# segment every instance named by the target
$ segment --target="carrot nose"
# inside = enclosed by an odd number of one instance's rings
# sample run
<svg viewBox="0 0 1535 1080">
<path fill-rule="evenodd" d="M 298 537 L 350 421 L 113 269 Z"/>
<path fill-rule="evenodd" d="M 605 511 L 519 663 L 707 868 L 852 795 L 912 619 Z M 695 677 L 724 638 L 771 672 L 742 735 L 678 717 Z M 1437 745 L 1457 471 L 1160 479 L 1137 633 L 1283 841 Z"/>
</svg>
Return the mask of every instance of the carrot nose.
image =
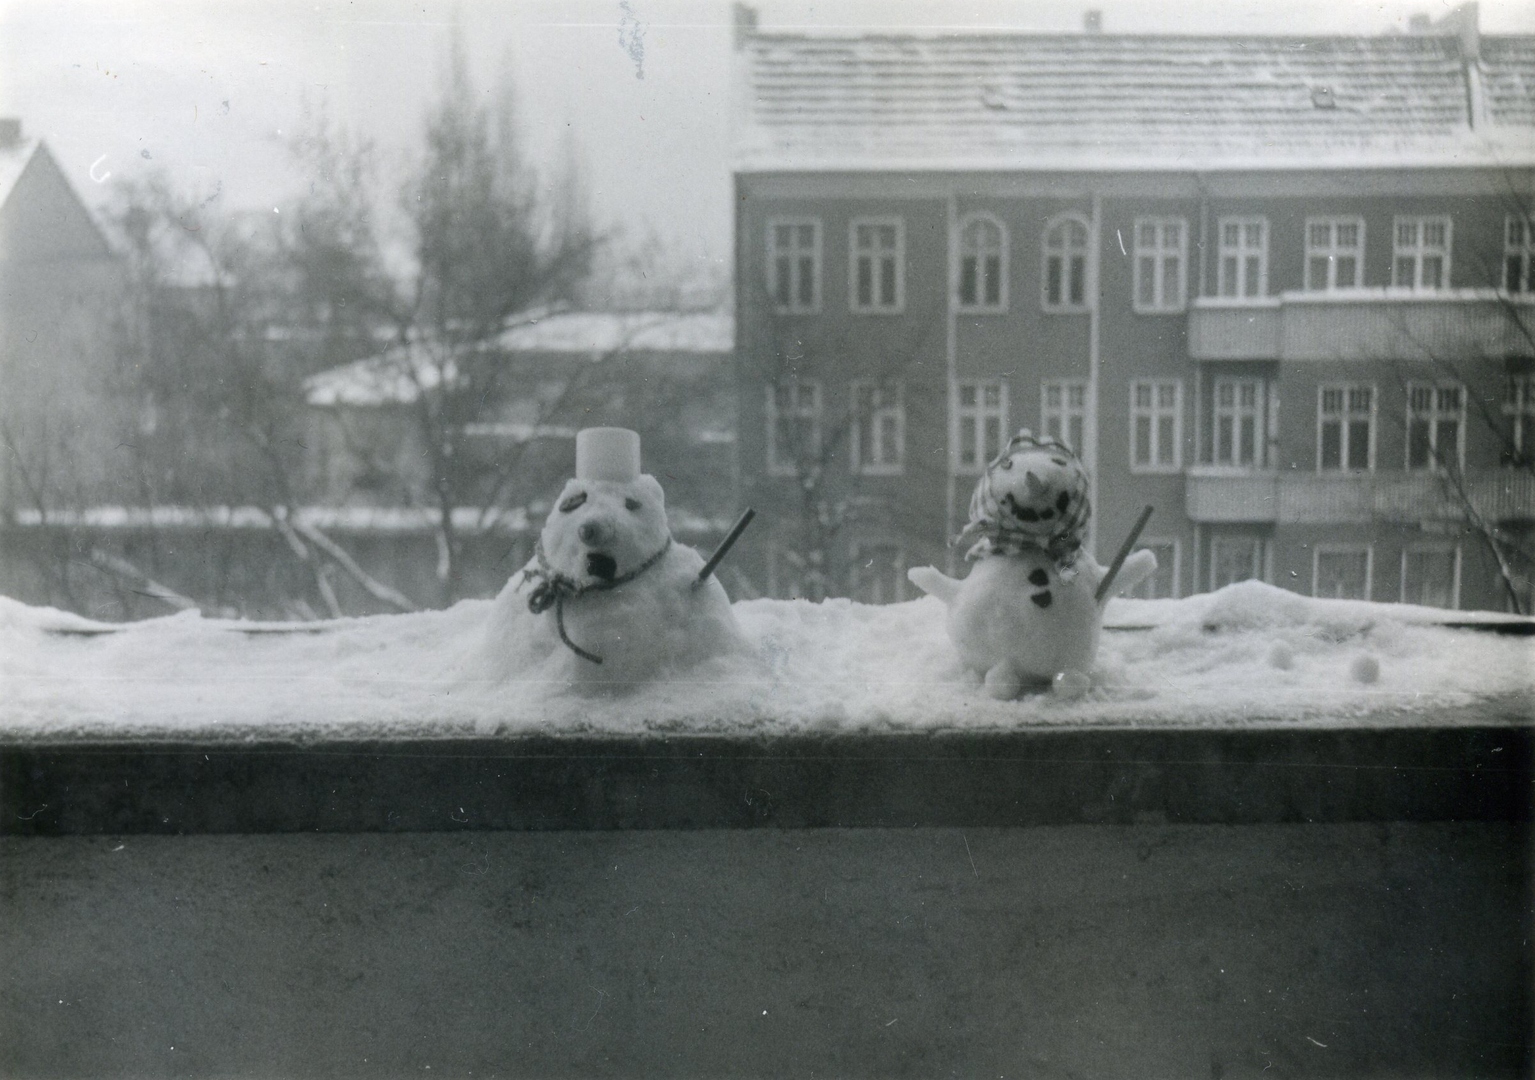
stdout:
<svg viewBox="0 0 1535 1080">
<path fill-rule="evenodd" d="M 578 538 L 587 545 L 597 545 L 606 539 L 607 529 L 595 521 L 585 521 L 578 527 Z"/>
</svg>

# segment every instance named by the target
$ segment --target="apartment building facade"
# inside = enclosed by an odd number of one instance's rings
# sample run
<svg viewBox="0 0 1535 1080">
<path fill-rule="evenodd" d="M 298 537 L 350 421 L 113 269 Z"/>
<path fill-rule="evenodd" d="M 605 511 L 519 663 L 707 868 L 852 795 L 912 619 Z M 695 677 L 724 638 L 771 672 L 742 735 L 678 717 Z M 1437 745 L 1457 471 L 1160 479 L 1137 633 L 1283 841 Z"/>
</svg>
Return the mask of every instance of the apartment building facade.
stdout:
<svg viewBox="0 0 1535 1080">
<path fill-rule="evenodd" d="M 951 564 L 974 479 L 1014 429 L 1046 430 L 1076 447 L 1094 472 L 1094 549 L 1107 562 L 1145 503 L 1156 509 L 1144 539 L 1162 566 L 1142 595 L 1179 596 L 1254 577 L 1304 593 L 1464 607 L 1508 607 L 1508 572 L 1485 539 L 1530 529 L 1535 289 L 1535 39 L 1481 37 L 1471 6 L 1420 34 L 1361 38 L 1230 38 L 1109 35 L 811 36 L 759 34 L 744 13 L 737 42 L 737 353 L 743 497 L 768 513 L 749 556 L 774 594 L 902 599 L 907 565 Z"/>
</svg>

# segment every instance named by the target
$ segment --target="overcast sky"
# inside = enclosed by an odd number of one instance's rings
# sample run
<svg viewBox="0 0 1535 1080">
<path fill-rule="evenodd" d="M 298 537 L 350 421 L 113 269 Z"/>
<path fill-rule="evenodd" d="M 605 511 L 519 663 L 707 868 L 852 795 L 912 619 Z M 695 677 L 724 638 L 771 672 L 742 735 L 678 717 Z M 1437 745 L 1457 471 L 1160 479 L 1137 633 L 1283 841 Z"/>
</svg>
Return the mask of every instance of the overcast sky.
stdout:
<svg viewBox="0 0 1535 1080">
<path fill-rule="evenodd" d="M 310 104 L 375 139 L 387 154 L 404 154 L 417 140 L 455 20 L 461 25 L 476 75 L 485 88 L 512 72 L 529 146 L 546 156 L 569 131 L 585 164 L 594 214 L 602 222 L 624 221 L 637 235 L 652 227 L 684 257 L 727 261 L 730 255 L 729 142 L 730 4 L 716 0 L 320 0 L 0 0 L 0 115 L 20 116 L 28 133 L 43 135 L 88 204 L 100 204 L 112 185 L 158 166 L 191 190 L 219 191 L 226 207 L 278 210 L 297 184 L 284 146 Z M 1454 5 L 1441 0 L 1085 0 L 908 0 L 773 0 L 758 5 L 763 27 L 775 30 L 848 30 L 863 27 L 986 28 L 1057 32 L 1079 29 L 1084 8 L 1101 8 L 1106 31 L 1225 33 L 1376 33 L 1403 28 L 1415 10 L 1440 17 Z M 1535 0 L 1481 0 L 1482 31 L 1535 33 Z"/>
</svg>

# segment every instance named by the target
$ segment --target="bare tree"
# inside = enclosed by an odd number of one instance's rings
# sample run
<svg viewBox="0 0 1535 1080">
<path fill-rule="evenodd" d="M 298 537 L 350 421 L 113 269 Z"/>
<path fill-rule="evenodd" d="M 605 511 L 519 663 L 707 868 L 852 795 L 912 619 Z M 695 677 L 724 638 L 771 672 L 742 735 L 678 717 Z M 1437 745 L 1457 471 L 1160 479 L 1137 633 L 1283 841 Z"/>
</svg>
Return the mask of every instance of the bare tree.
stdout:
<svg viewBox="0 0 1535 1080">
<path fill-rule="evenodd" d="M 1396 329 L 1421 356 L 1419 370 L 1426 375 L 1428 385 L 1415 387 L 1420 395 L 1446 385 L 1462 396 L 1465 420 L 1497 454 L 1499 471 L 1468 472 L 1462 465 L 1457 447 L 1428 436 L 1427 420 L 1402 418 L 1409 454 L 1430 462 L 1445 505 L 1452 508 L 1455 523 L 1480 544 L 1496 566 L 1508 606 L 1516 613 L 1528 614 L 1535 580 L 1535 533 L 1530 520 L 1533 507 L 1519 504 L 1519 492 L 1535 491 L 1535 424 L 1530 424 L 1530 410 L 1535 404 L 1535 273 L 1535 198 L 1510 175 L 1505 196 L 1505 249 L 1495 260 L 1481 251 L 1478 270 L 1496 310 L 1495 331 L 1503 358 L 1491 361 L 1472 347 L 1457 348 L 1427 339 L 1399 316 Z M 1408 372 L 1398 367 L 1395 379 L 1411 410 L 1414 387 Z"/>
<path fill-rule="evenodd" d="M 905 316 L 903 326 L 915 325 L 919 330 L 894 342 L 876 369 L 849 369 L 843 358 L 859 355 L 848 324 L 777 315 L 766 283 L 754 275 L 745 285 L 759 294 L 748 308 L 760 313 L 756 332 L 738 334 L 738 341 L 755 343 L 738 357 L 738 376 L 746 393 L 774 395 L 777 416 L 769 433 L 776 468 L 788 478 L 793 494 L 789 503 L 776 507 L 781 537 L 789 541 L 778 553 L 795 567 L 804 598 L 818 600 L 845 592 L 846 560 L 843 550 L 853 532 L 869 527 L 903 546 L 924 536 L 925 530 L 911 527 L 900 505 L 876 496 L 867 469 L 853 469 L 852 460 L 867 461 L 883 415 L 898 403 L 905 427 L 904 472 L 923 468 L 920 456 L 911 452 L 911 430 L 944 425 L 945 393 L 925 393 L 918 377 L 923 353 L 943 331 L 946 311 L 941 304 Z M 852 381 L 842 405 L 828 409 L 822 400 L 827 372 Z M 811 386 L 814 402 L 795 399 Z"/>
<path fill-rule="evenodd" d="M 496 507 L 522 459 L 522 441 L 477 441 L 472 432 L 495 421 L 518 373 L 498 345 L 498 336 L 518 319 L 566 305 L 576 296 L 599 242 L 587 222 L 574 165 L 549 180 L 549 194 L 519 145 L 512 98 L 504 89 L 488 106 L 473 83 L 461 41 L 455 39 L 448 58 L 439 99 L 425 120 L 423 153 L 413 166 L 402 199 L 398 234 L 369 199 L 368 148 L 323 129 L 302 148 L 322 180 L 298 213 L 300 228 L 288 236 L 293 263 L 331 326 L 388 327 L 390 341 L 377 362 L 410 391 L 399 396 L 424 461 L 420 477 L 394 477 L 398 496 L 430 508 L 434 518 L 441 603 L 451 603 L 462 594 L 462 541 L 456 509 Z M 347 434 L 353 449 L 388 473 L 399 473 L 354 430 Z"/>
</svg>

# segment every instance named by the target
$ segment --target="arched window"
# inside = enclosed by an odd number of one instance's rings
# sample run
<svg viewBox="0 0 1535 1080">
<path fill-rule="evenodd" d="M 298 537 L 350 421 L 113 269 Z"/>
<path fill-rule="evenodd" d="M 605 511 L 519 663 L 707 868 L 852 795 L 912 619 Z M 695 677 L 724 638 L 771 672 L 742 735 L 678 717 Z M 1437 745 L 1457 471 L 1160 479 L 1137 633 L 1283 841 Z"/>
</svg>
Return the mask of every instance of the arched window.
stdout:
<svg viewBox="0 0 1535 1080">
<path fill-rule="evenodd" d="M 1000 311 L 1006 309 L 1006 233 L 1002 223 L 989 215 L 969 215 L 960 223 L 957 292 L 958 308 L 973 311 Z"/>
<path fill-rule="evenodd" d="M 1043 305 L 1046 310 L 1055 311 L 1085 310 L 1087 306 L 1087 276 L 1088 226 L 1084 220 L 1075 216 L 1058 218 L 1046 228 L 1043 245 Z"/>
</svg>

